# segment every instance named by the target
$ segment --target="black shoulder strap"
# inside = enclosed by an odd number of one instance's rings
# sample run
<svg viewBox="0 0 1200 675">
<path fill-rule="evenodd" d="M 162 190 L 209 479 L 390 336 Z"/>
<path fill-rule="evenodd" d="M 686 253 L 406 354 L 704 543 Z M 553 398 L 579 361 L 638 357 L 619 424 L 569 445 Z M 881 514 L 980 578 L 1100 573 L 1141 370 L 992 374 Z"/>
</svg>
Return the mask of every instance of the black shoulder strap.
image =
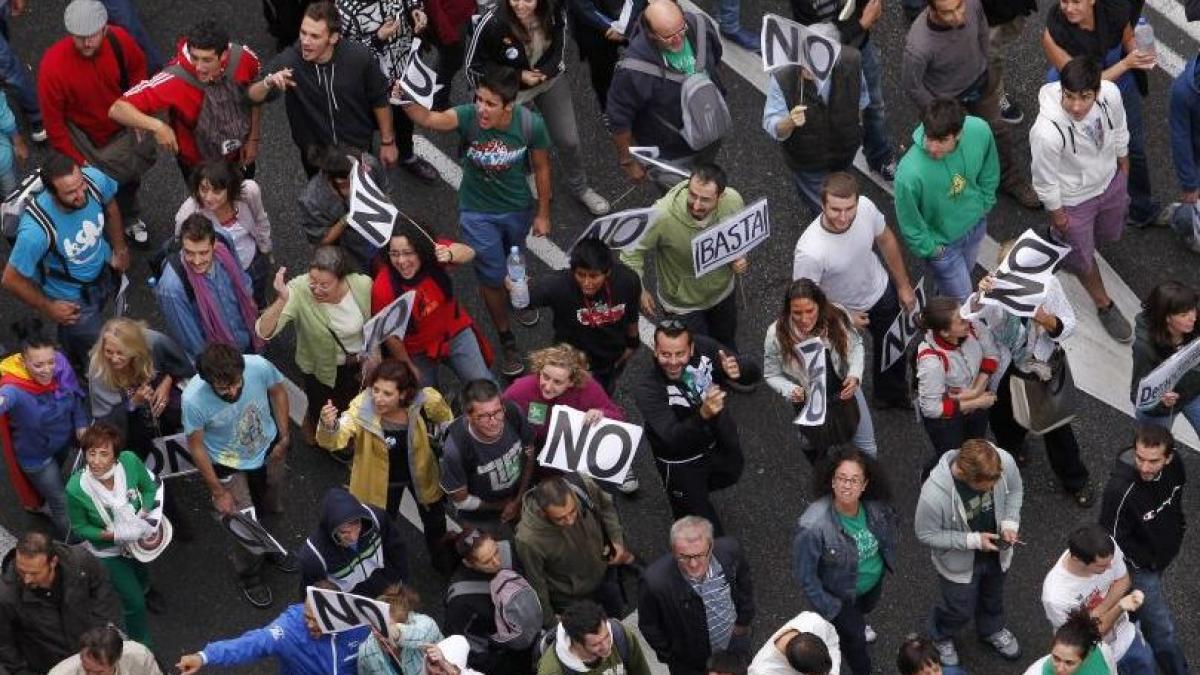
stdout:
<svg viewBox="0 0 1200 675">
<path fill-rule="evenodd" d="M 614 645 L 625 667 L 626 672 L 629 672 L 631 661 L 629 638 L 622 623 L 618 620 L 610 617 L 609 622 L 610 632 L 612 635 Z"/>
<path fill-rule="evenodd" d="M 43 278 L 54 277 L 76 285 L 84 285 L 89 282 L 75 278 L 70 272 L 67 260 L 58 249 L 56 228 L 51 217 L 36 200 L 36 193 L 26 201 L 25 210 L 40 228 L 47 239 L 48 249 L 39 262 Z M 46 261 L 51 257 L 57 259 L 61 269 L 55 269 L 49 266 Z"/>
<path fill-rule="evenodd" d="M 190 303 L 195 303 L 195 291 L 188 276 L 179 251 L 168 252 L 166 259 L 166 264 L 173 270 L 180 281 Z"/>
<path fill-rule="evenodd" d="M 112 47 L 119 72 L 119 81 L 122 92 L 127 91 L 130 86 L 128 70 L 123 50 L 116 36 L 110 30 L 106 34 L 107 43 Z"/>
</svg>

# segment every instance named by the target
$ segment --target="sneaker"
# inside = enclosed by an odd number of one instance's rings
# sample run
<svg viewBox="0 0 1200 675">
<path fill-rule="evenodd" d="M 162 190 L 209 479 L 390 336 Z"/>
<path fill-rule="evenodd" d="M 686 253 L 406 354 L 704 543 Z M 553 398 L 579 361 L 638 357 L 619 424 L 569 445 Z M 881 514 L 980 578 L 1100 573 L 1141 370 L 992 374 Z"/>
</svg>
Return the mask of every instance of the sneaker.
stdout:
<svg viewBox="0 0 1200 675">
<path fill-rule="evenodd" d="M 761 55 L 760 35 L 743 28 L 733 32 L 721 32 L 722 37 L 736 45 L 754 53 Z"/>
<path fill-rule="evenodd" d="M 1150 217 L 1142 219 L 1136 219 L 1131 216 L 1127 216 L 1126 225 L 1137 229 L 1142 229 L 1153 226 L 1165 226 L 1170 224 L 1173 215 L 1177 204 L 1167 204 L 1169 205 L 1155 208 L 1153 213 Z"/>
<path fill-rule="evenodd" d="M 1133 342 L 1133 332 L 1130 324 L 1112 301 L 1107 308 L 1096 309 L 1099 319 L 1106 332 L 1116 341 L 1123 344 L 1127 344 Z"/>
<path fill-rule="evenodd" d="M 887 182 L 894 182 L 896 173 L 897 162 L 894 159 L 878 167 L 871 167 L 871 171 Z"/>
<path fill-rule="evenodd" d="M 295 573 L 299 570 L 299 566 L 295 557 L 290 554 L 284 554 L 274 553 L 265 555 L 266 560 L 280 571 L 288 574 Z"/>
<path fill-rule="evenodd" d="M 1007 92 L 1001 97 L 1000 104 L 1000 120 L 1009 124 L 1018 124 L 1022 122 L 1024 118 L 1023 112 L 1017 103 L 1012 99 Z"/>
<path fill-rule="evenodd" d="M 47 141 L 48 135 L 44 127 L 39 125 L 39 126 L 33 128 L 30 133 L 30 139 L 36 143 L 43 143 Z"/>
<path fill-rule="evenodd" d="M 140 219 L 135 219 L 127 224 L 125 228 L 126 235 L 134 245 L 146 245 L 149 241 L 149 233 L 147 225 Z"/>
<path fill-rule="evenodd" d="M 515 377 L 524 372 L 525 368 L 521 355 L 517 347 L 515 340 L 502 344 L 502 353 L 503 359 L 501 371 L 504 376 L 511 377 Z"/>
<path fill-rule="evenodd" d="M 412 157 L 400 163 L 401 167 L 410 174 L 422 181 L 429 184 L 435 184 L 441 177 L 435 167 L 423 158 L 413 155 Z"/>
<path fill-rule="evenodd" d="M 1004 658 L 1010 661 L 1020 660 L 1021 652 L 1016 636 L 1006 628 L 982 639 L 982 641 L 990 645 Z"/>
<path fill-rule="evenodd" d="M 938 653 L 941 665 L 944 666 L 958 666 L 960 662 L 958 654 L 952 638 L 940 641 L 934 641 L 934 645 Z"/>
<path fill-rule="evenodd" d="M 1094 502 L 1094 488 L 1089 480 L 1083 487 L 1073 493 L 1072 496 L 1076 504 L 1081 508 L 1088 508 Z"/>
<path fill-rule="evenodd" d="M 1027 179 L 1006 187 L 1005 186 L 1004 192 L 1014 199 L 1020 205 L 1025 208 L 1034 210 L 1042 208 L 1042 204 L 1031 184 Z"/>
<path fill-rule="evenodd" d="M 271 588 L 259 581 L 242 585 L 241 590 L 246 600 L 253 606 L 260 609 L 270 607 L 273 603 L 273 594 Z"/>
<path fill-rule="evenodd" d="M 610 213 L 610 205 L 608 201 L 593 189 L 589 187 L 585 189 L 582 193 L 576 195 L 576 199 L 594 216 L 602 216 Z"/>
<path fill-rule="evenodd" d="M 540 318 L 540 311 L 536 308 L 528 307 L 526 308 L 513 310 L 513 315 L 517 322 L 526 327 L 531 327 L 536 325 Z"/>
<path fill-rule="evenodd" d="M 864 627 L 864 639 L 867 644 L 872 644 L 876 642 L 877 638 L 877 634 L 872 627 L 867 623 Z"/>
<path fill-rule="evenodd" d="M 631 494 L 637 491 L 640 487 L 640 483 L 632 468 L 631 467 L 624 480 L 618 489 L 623 494 Z"/>
</svg>

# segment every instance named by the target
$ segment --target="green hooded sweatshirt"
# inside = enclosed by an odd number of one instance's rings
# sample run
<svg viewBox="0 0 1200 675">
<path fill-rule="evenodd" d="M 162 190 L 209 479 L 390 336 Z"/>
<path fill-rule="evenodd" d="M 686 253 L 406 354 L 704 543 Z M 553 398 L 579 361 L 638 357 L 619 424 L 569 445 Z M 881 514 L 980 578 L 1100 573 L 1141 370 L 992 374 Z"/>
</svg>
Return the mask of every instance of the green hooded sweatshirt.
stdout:
<svg viewBox="0 0 1200 675">
<path fill-rule="evenodd" d="M 940 160 L 933 159 L 925 152 L 923 124 L 913 132 L 913 143 L 898 165 L 894 185 L 894 200 L 900 231 L 910 251 L 923 260 L 932 257 L 940 246 L 956 241 L 962 237 L 994 207 L 1000 178 L 999 163 L 994 137 L 986 122 L 979 117 L 967 116 L 956 149 Z"/>
<path fill-rule="evenodd" d="M 716 208 L 703 226 L 692 218 L 687 209 L 688 180 L 680 182 L 655 204 L 655 216 L 647 232 L 635 248 L 621 254 L 621 260 L 644 280 L 645 253 L 653 251 L 657 285 L 657 297 L 666 310 L 680 313 L 708 309 L 725 299 L 734 287 L 734 275 L 730 266 L 714 270 L 698 279 L 694 276 L 691 243 L 692 238 L 708 227 L 717 224 L 746 207 L 744 200 L 735 189 L 727 187 L 721 195 Z"/>
</svg>

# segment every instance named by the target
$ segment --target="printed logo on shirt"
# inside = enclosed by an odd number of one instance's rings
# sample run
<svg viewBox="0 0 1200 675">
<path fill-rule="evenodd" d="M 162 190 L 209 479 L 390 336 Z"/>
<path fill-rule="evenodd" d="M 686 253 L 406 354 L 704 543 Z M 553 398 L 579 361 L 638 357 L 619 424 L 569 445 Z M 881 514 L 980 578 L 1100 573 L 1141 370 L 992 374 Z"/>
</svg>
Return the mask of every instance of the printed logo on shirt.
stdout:
<svg viewBox="0 0 1200 675">
<path fill-rule="evenodd" d="M 99 216 L 99 224 L 86 220 L 81 224 L 80 228 L 73 238 L 62 238 L 62 249 L 64 256 L 72 265 L 87 265 L 93 256 L 99 253 L 98 243 L 103 236 L 103 217 Z"/>
<path fill-rule="evenodd" d="M 257 405 L 248 405 L 242 410 L 241 417 L 237 420 L 230 446 L 222 450 L 218 459 L 218 463 L 232 467 L 239 467 L 243 461 L 250 458 L 268 443 L 259 409 Z"/>
<path fill-rule="evenodd" d="M 527 420 L 530 424 L 536 425 L 540 425 L 545 423 L 548 411 L 546 403 L 534 402 L 529 404 Z"/>
<path fill-rule="evenodd" d="M 851 536 L 855 543 L 860 561 L 869 559 L 877 555 L 879 548 L 877 539 L 868 529 L 864 528 L 850 532 Z"/>
<path fill-rule="evenodd" d="M 964 508 L 968 522 L 973 521 L 981 515 L 992 512 L 994 507 L 992 492 L 990 490 L 973 497 L 964 503 Z"/>
<path fill-rule="evenodd" d="M 466 152 L 466 158 L 482 171 L 491 176 L 497 175 L 524 161 L 527 150 L 525 146 L 510 148 L 501 138 L 490 138 L 485 140 L 472 143 Z"/>
<path fill-rule="evenodd" d="M 1182 485 L 1176 485 L 1169 496 L 1160 505 L 1155 508 L 1150 510 L 1143 514 L 1143 521 L 1148 522 L 1153 520 L 1164 510 L 1172 504 L 1176 496 L 1182 488 Z"/>
<path fill-rule="evenodd" d="M 619 322 L 625 315 L 625 303 L 609 306 L 603 302 L 599 302 L 588 307 L 584 307 L 577 310 L 576 314 L 578 322 L 583 326 L 590 327 L 599 327 Z"/>
<path fill-rule="evenodd" d="M 701 356 L 696 366 L 688 365 L 685 370 L 684 382 L 688 384 L 695 395 L 700 396 L 713 384 L 713 365 L 711 359 L 707 356 Z"/>
<path fill-rule="evenodd" d="M 522 447 L 518 438 L 502 456 L 476 468 L 476 473 L 481 476 L 487 476 L 492 491 L 499 492 L 506 490 L 516 483 L 521 474 L 521 465 Z"/>
</svg>

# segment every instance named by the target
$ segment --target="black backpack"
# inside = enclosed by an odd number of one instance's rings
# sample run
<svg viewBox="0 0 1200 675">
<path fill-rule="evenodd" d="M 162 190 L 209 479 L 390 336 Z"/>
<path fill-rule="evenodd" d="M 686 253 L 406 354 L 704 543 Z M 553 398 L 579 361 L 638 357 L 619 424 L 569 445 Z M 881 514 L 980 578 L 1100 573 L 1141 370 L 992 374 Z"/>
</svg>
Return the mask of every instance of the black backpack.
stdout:
<svg viewBox="0 0 1200 675">
<path fill-rule="evenodd" d="M 195 303 L 195 292 L 190 282 L 181 257 L 182 246 L 180 237 L 176 235 L 167 239 L 155 250 L 151 254 L 147 260 L 150 277 L 156 280 L 155 283 L 161 280 L 168 266 L 173 269 L 180 281 L 190 302 Z M 216 230 L 216 242 L 224 244 L 231 253 L 235 250 L 232 243 L 221 230 Z M 219 263 L 214 259 L 214 265 Z"/>
<path fill-rule="evenodd" d="M 27 213 L 43 232 L 47 239 L 48 245 L 47 251 L 39 262 L 39 269 L 43 278 L 54 278 L 76 285 L 82 286 L 95 281 L 78 279 L 71 274 L 65 257 L 57 244 L 57 230 L 52 218 L 37 202 L 36 198 L 45 192 L 40 176 L 40 172 L 36 171 L 23 179 L 15 190 L 5 198 L 0 214 L 0 231 L 11 247 L 15 246 L 21 218 Z M 87 173 L 81 171 L 88 197 L 93 200 L 103 209 L 104 201 L 99 187 Z M 52 267 L 46 262 L 52 258 L 58 261 L 58 268 Z"/>
</svg>

